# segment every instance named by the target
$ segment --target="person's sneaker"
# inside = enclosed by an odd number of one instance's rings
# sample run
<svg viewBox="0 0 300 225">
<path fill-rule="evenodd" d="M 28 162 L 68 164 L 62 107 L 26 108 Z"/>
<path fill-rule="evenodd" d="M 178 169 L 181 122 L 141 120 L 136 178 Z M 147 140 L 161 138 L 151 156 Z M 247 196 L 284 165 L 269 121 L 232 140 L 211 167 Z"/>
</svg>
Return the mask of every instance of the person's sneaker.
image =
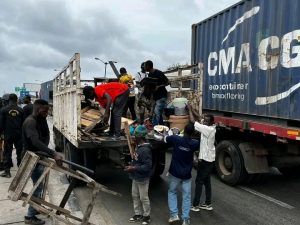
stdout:
<svg viewBox="0 0 300 225">
<path fill-rule="evenodd" d="M 208 210 L 209 211 L 213 210 L 213 208 L 211 204 L 207 205 L 209 204 L 202 204 L 198 207 L 201 209 Z"/>
<path fill-rule="evenodd" d="M 150 216 L 143 216 L 142 221 L 142 225 L 148 225 L 150 222 Z"/>
<path fill-rule="evenodd" d="M 1 174 L 0 175 L 1 177 L 10 178 L 11 178 L 11 174 L 10 171 L 6 171 Z"/>
<path fill-rule="evenodd" d="M 46 224 L 44 223 L 46 222 L 42 220 L 36 217 L 37 216 L 29 217 L 25 216 L 24 220 L 25 224 L 40 225 Z"/>
<path fill-rule="evenodd" d="M 142 215 L 135 215 L 128 220 L 130 222 L 135 222 L 140 221 L 144 218 L 143 217 Z"/>
<path fill-rule="evenodd" d="M 183 221 L 182 225 L 190 225 L 190 220 L 183 220 Z"/>
<path fill-rule="evenodd" d="M 179 216 L 177 214 L 176 216 L 169 218 L 168 222 L 170 222 L 168 223 L 174 225 L 175 224 L 179 224 L 180 220 Z"/>
<path fill-rule="evenodd" d="M 116 141 L 121 140 L 121 136 L 117 135 L 114 135 L 110 138 L 112 138 L 112 140 Z"/>
<path fill-rule="evenodd" d="M 192 206 L 191 209 L 191 211 L 198 212 L 200 211 L 199 206 Z"/>
</svg>

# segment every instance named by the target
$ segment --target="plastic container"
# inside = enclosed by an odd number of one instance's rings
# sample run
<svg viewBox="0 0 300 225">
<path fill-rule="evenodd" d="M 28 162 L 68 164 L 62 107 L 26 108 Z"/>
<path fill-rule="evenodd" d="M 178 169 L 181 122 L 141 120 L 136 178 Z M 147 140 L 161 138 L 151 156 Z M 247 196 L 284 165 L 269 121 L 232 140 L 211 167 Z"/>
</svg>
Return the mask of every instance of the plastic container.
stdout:
<svg viewBox="0 0 300 225">
<path fill-rule="evenodd" d="M 176 109 L 176 107 L 181 108 L 185 108 L 185 107 L 188 102 L 189 101 L 185 98 L 174 98 L 173 102 L 172 100 L 172 104 Z"/>
<path fill-rule="evenodd" d="M 174 115 L 179 116 L 183 116 L 188 115 L 188 111 L 187 111 L 186 107 L 175 107 L 174 110 Z"/>
<path fill-rule="evenodd" d="M 170 128 L 177 128 L 181 131 L 184 130 L 185 126 L 190 122 L 189 117 L 190 116 L 179 116 L 171 115 L 169 120 L 170 126 Z"/>
</svg>

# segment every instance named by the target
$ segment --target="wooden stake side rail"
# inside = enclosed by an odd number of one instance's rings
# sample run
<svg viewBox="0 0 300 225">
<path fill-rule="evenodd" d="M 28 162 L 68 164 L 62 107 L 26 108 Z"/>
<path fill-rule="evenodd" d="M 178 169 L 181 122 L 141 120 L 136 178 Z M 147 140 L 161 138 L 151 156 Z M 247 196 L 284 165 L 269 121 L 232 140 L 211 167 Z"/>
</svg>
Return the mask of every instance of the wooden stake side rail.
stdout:
<svg viewBox="0 0 300 225">
<path fill-rule="evenodd" d="M 9 197 L 12 201 L 16 201 L 20 200 L 23 201 L 23 207 L 28 204 L 41 213 L 52 217 L 59 221 L 69 225 L 81 224 L 82 225 L 93 225 L 89 221 L 95 202 L 98 193 L 101 191 L 118 196 L 122 196 L 118 193 L 110 190 L 106 187 L 98 183 L 88 176 L 80 171 L 74 171 L 66 167 L 57 165 L 53 159 L 47 158 L 41 158 L 32 152 L 26 152 L 15 177 L 14 178 L 9 187 Z M 48 184 L 49 174 L 52 169 L 69 176 L 72 180 L 63 198 L 58 206 L 44 200 L 44 198 L 38 198 L 32 195 L 37 188 L 43 181 L 45 186 Z M 91 198 L 85 211 L 82 219 L 72 215 L 70 211 L 64 208 L 69 198 L 74 186 L 76 179 L 85 182 L 87 186 L 93 189 Z M 34 170 L 37 164 L 39 164 L 45 167 L 41 176 L 31 190 L 27 193 L 24 192 L 32 173 Z M 45 197 L 45 191 L 42 196 Z M 48 187 L 44 186 L 44 190 Z"/>
</svg>

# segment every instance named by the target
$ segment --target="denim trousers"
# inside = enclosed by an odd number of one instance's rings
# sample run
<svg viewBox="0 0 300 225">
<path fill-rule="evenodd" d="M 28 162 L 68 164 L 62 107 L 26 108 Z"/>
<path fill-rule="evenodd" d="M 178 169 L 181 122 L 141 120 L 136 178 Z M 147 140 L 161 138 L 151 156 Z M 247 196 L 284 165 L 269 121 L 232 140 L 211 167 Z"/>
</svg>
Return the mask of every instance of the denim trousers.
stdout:
<svg viewBox="0 0 300 225">
<path fill-rule="evenodd" d="M 31 176 L 32 182 L 33 180 L 33 185 L 35 185 L 39 178 L 42 174 L 44 170 L 44 166 L 37 164 L 37 165 L 33 171 L 32 175 Z M 34 197 L 41 198 L 42 196 L 43 190 L 44 192 L 44 188 L 43 181 L 37 188 L 34 192 L 33 195 Z M 32 217 L 38 214 L 39 214 L 39 212 L 31 206 L 29 206 L 27 214 L 28 217 Z"/>
<path fill-rule="evenodd" d="M 127 102 L 129 94 L 129 90 L 127 90 L 116 98 L 112 108 L 111 114 L 110 129 L 110 133 L 115 135 L 120 136 L 121 132 L 121 122 L 122 114 L 126 105 L 127 105 Z"/>
<path fill-rule="evenodd" d="M 149 216 L 151 211 L 150 202 L 148 194 L 149 186 L 149 180 L 146 180 L 141 182 L 134 180 L 132 182 L 132 194 L 134 211 L 135 215 L 138 215 Z"/>
<path fill-rule="evenodd" d="M 205 193 L 206 195 L 205 204 L 210 205 L 211 203 L 211 197 L 212 193 L 211 188 L 211 181 L 210 177 L 214 166 L 214 162 L 208 162 L 204 160 L 200 160 L 198 164 L 197 175 L 195 181 L 196 186 L 195 187 L 195 194 L 193 202 L 193 206 L 197 206 L 199 205 L 202 193 L 202 189 L 204 185 L 205 188 Z"/>
<path fill-rule="evenodd" d="M 163 111 L 166 105 L 167 100 L 166 98 L 163 98 L 156 100 L 155 105 L 153 119 L 152 117 L 152 122 L 153 126 L 158 125 L 162 125 L 163 123 L 163 116 L 162 118 Z"/>
<path fill-rule="evenodd" d="M 169 174 L 169 179 L 168 200 L 168 204 L 171 218 L 176 216 L 177 214 L 178 216 L 177 197 L 177 190 L 179 186 L 180 185 L 181 185 L 182 191 L 182 217 L 181 215 L 182 220 L 187 220 L 190 218 L 189 213 L 190 213 L 191 201 L 191 179 L 185 180 L 177 178 Z"/>
</svg>

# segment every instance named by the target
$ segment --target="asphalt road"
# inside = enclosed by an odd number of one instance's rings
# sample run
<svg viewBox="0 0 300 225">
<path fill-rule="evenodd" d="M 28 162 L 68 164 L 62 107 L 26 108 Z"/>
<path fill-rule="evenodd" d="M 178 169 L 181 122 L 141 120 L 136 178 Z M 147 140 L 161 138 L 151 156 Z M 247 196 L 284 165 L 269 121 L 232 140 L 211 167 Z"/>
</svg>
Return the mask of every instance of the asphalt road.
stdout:
<svg viewBox="0 0 300 225">
<path fill-rule="evenodd" d="M 191 224 L 204 225 L 243 225 L 300 225 L 300 178 L 287 178 L 277 173 L 263 177 L 261 182 L 245 186 L 231 187 L 224 184 L 214 177 L 212 178 L 213 200 L 214 211 L 209 211 L 191 212 Z M 113 224 L 119 225 L 130 224 L 127 220 L 133 215 L 131 196 L 131 182 L 126 173 L 112 164 L 103 164 L 98 167 L 97 172 L 97 180 L 111 189 L 122 194 L 122 197 L 117 197 L 104 193 L 100 193 L 96 201 L 94 213 L 94 219 L 100 213 L 104 213 L 108 219 Z M 167 191 L 168 187 L 166 174 L 171 156 L 168 152 L 167 161 L 167 165 L 164 173 L 158 181 L 150 184 L 150 198 L 152 209 L 151 215 L 152 219 L 151 224 L 156 225 L 168 224 L 169 215 L 167 201 Z M 86 205 L 90 190 L 85 187 L 76 189 L 75 193 L 77 196 L 82 207 Z M 196 174 L 194 169 L 193 176 L 195 179 Z M 99 220 L 94 222 L 99 225 Z"/>
</svg>

